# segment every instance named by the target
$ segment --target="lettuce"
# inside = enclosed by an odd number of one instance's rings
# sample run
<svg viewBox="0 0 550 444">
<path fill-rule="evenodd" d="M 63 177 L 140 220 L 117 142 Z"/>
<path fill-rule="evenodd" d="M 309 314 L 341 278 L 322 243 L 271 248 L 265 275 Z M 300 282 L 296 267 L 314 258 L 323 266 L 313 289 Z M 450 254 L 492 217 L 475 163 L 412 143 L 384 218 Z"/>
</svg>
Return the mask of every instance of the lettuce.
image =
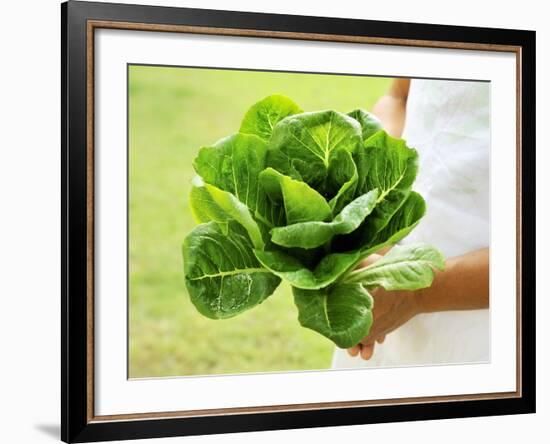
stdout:
<svg viewBox="0 0 550 444">
<path fill-rule="evenodd" d="M 434 269 L 444 269 L 444 258 L 436 248 L 423 244 L 395 246 L 385 256 L 368 267 L 356 270 L 358 263 L 382 248 L 396 244 L 415 228 L 427 210 L 424 199 L 412 189 L 418 170 L 418 153 L 402 140 L 388 136 L 374 116 L 363 110 L 356 110 L 346 114 L 331 110 L 304 112 L 292 100 L 280 95 L 272 95 L 253 105 L 244 116 L 239 132 L 201 149 L 193 164 L 198 177 L 193 180 L 190 201 L 191 210 L 199 225 L 188 234 L 183 245 L 185 279 L 191 300 L 201 314 L 213 319 L 231 318 L 258 305 L 273 293 L 283 279 L 292 286 L 300 324 L 322 334 L 340 347 L 352 347 L 368 334 L 373 321 L 372 310 L 375 303 L 369 291 L 377 287 L 393 290 L 413 290 L 429 287 L 434 279 Z"/>
</svg>

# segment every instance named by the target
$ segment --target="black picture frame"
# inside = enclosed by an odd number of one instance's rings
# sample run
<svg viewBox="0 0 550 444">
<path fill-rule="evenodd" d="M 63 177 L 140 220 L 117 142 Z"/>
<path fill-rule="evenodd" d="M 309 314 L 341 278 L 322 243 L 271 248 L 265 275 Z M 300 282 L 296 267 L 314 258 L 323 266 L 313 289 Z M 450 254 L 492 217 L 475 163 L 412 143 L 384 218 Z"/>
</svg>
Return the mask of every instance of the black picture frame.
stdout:
<svg viewBox="0 0 550 444">
<path fill-rule="evenodd" d="M 514 414 L 535 412 L 535 48 L 535 31 L 528 31 L 374 21 L 362 20 L 132 5 L 69 1 L 61 5 L 62 102 L 62 172 L 61 179 L 62 201 L 62 312 L 61 439 L 66 442 L 82 442 L 300 428 Z M 108 421 L 97 421 L 90 415 L 89 376 L 90 372 L 89 345 L 93 329 L 93 321 L 90 317 L 88 294 L 90 282 L 89 221 L 89 161 L 87 149 L 91 136 L 88 130 L 89 109 L 87 99 L 88 59 L 87 42 L 90 20 L 248 30 L 340 36 L 349 36 L 418 41 L 457 42 L 488 45 L 511 45 L 520 49 L 521 61 L 518 74 L 521 78 L 520 102 L 521 150 L 520 164 L 521 250 L 520 264 L 521 268 L 521 328 L 518 332 L 521 350 L 521 395 L 508 398 L 380 405 L 361 407 L 329 408 L 314 410 L 264 412 Z"/>
</svg>

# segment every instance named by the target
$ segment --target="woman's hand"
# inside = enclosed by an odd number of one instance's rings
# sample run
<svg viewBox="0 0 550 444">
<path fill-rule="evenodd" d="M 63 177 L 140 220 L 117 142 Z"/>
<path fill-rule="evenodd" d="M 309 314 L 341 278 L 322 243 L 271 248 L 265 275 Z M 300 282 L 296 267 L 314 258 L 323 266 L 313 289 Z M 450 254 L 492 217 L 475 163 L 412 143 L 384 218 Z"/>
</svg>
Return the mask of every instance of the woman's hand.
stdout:
<svg viewBox="0 0 550 444">
<path fill-rule="evenodd" d="M 378 288 L 370 292 L 374 298 L 373 317 L 373 323 L 369 333 L 360 343 L 355 346 L 348 349 L 348 353 L 353 357 L 360 354 L 362 359 L 368 360 L 372 357 L 376 341 L 381 344 L 385 340 L 385 336 L 405 323 L 417 314 L 421 312 L 420 300 L 418 293 L 407 291 L 387 291 L 382 288 Z M 378 260 L 389 250 L 387 248 L 380 251 L 379 254 L 373 254 L 359 264 L 358 268 L 362 268 L 370 265 Z"/>
<path fill-rule="evenodd" d="M 369 334 L 355 346 L 348 349 L 348 353 L 352 356 L 360 355 L 365 361 L 372 357 L 376 341 L 382 344 L 386 335 L 398 328 L 418 314 L 458 310 L 473 310 L 489 308 L 489 248 L 482 248 L 447 260 L 445 270 L 436 272 L 435 279 L 430 287 L 415 291 L 386 291 L 380 288 L 372 292 L 374 300 L 373 317 L 373 323 Z M 364 267 L 378 260 L 381 256 L 373 255 L 359 265 Z"/>
<path fill-rule="evenodd" d="M 382 288 L 378 288 L 372 292 L 374 300 L 373 316 L 374 320 L 369 334 L 357 345 L 348 349 L 348 353 L 354 357 L 360 354 L 362 359 L 367 360 L 371 358 L 374 352 L 375 343 L 377 342 L 381 344 L 384 340 L 386 335 L 404 324 L 416 315 L 422 312 L 421 306 L 417 293 L 405 291 L 386 291 Z"/>
</svg>

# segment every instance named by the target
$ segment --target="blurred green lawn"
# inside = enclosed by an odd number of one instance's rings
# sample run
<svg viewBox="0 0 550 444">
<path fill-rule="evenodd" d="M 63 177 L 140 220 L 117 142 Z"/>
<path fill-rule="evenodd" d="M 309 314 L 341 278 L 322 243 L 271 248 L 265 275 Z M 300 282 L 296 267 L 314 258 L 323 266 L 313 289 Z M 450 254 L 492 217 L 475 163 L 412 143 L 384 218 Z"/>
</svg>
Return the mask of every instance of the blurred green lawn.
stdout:
<svg viewBox="0 0 550 444">
<path fill-rule="evenodd" d="M 345 112 L 360 107 L 369 109 L 389 85 L 390 79 L 365 77 L 140 66 L 129 66 L 129 374 L 130 378 L 143 377 L 320 369 L 330 367 L 334 344 L 313 331 L 300 327 L 289 287 L 283 285 L 261 305 L 235 318 L 215 321 L 202 317 L 190 302 L 185 288 L 181 250 L 183 238 L 195 225 L 188 206 L 188 196 L 193 173 L 192 162 L 199 148 L 237 131 L 242 117 L 249 106 L 266 96 L 275 93 L 287 95 L 307 111 L 331 108 Z"/>
</svg>

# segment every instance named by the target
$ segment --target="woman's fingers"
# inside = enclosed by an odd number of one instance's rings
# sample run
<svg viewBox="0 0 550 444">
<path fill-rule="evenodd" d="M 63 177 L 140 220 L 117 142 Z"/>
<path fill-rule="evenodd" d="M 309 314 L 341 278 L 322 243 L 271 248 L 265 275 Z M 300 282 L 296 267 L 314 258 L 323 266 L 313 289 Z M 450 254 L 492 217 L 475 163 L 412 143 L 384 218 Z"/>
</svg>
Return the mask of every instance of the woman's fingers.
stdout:
<svg viewBox="0 0 550 444">
<path fill-rule="evenodd" d="M 380 344 L 382 344 L 384 341 L 386 337 L 385 333 L 384 335 L 379 336 L 376 341 Z"/>
<path fill-rule="evenodd" d="M 356 357 L 360 352 L 361 347 L 359 344 L 347 349 L 348 354 L 353 357 Z"/>
<path fill-rule="evenodd" d="M 365 360 L 369 360 L 372 356 L 374 352 L 375 343 L 370 343 L 372 344 L 362 345 L 361 348 L 361 358 Z"/>
<path fill-rule="evenodd" d="M 377 336 L 377 340 L 373 342 L 364 343 L 363 341 L 359 344 L 347 349 L 348 354 L 352 357 L 356 357 L 360 354 L 361 358 L 365 360 L 369 360 L 373 356 L 376 341 L 377 343 L 381 344 L 384 342 L 386 335 Z"/>
</svg>

